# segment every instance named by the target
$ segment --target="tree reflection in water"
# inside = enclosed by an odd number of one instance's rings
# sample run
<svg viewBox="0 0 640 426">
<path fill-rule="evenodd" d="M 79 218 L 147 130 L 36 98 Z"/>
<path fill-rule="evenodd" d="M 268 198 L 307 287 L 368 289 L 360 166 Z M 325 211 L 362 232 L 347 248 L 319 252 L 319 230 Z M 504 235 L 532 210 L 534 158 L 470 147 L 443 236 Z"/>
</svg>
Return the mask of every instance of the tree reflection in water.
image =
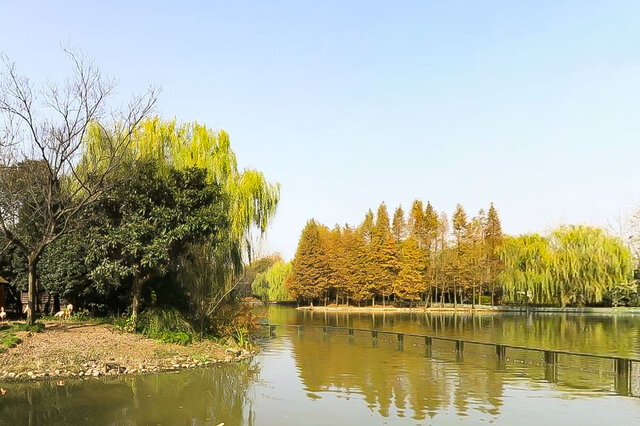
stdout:
<svg viewBox="0 0 640 426">
<path fill-rule="evenodd" d="M 405 336 L 404 351 L 399 351 L 395 335 L 381 334 L 379 344 L 375 347 L 369 332 L 356 332 L 354 336 L 349 336 L 346 330 L 332 330 L 325 336 L 321 329 L 305 328 L 300 336 L 297 332 L 286 332 L 293 343 L 292 349 L 299 374 L 307 391 L 321 398 L 324 392 L 345 395 L 361 394 L 371 410 L 376 410 L 382 417 L 409 416 L 416 420 L 435 417 L 439 413 L 453 410 L 458 417 L 470 414 L 490 420 L 499 416 L 505 399 L 505 387 L 511 386 L 529 389 L 533 388 L 550 387 L 576 395 L 595 397 L 614 393 L 614 376 L 611 361 L 560 355 L 559 367 L 550 375 L 543 361 L 543 353 L 523 350 L 508 350 L 506 361 L 498 361 L 494 347 L 466 344 L 463 359 L 456 358 L 453 342 L 434 341 L 430 359 L 427 355 L 423 339 Z"/>
<path fill-rule="evenodd" d="M 135 376 L 121 379 L 87 380 L 66 380 L 64 386 L 58 386 L 55 381 L 4 385 L 8 392 L 0 399 L 0 424 L 16 425 L 101 424 L 133 425 L 140 424 L 169 424 L 216 425 L 222 422 L 229 424 L 254 424 L 254 409 L 248 391 L 259 375 L 258 362 L 253 361 L 235 365 L 219 365 L 212 368 L 162 374 Z"/>
</svg>

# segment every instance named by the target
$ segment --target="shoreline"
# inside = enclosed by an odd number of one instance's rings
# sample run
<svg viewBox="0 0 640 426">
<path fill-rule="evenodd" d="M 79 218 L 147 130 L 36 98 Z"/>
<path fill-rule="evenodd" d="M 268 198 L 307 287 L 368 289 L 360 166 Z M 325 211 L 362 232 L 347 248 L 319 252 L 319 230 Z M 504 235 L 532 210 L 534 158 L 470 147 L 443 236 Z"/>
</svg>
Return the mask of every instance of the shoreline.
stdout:
<svg viewBox="0 0 640 426">
<path fill-rule="evenodd" d="M 525 306 L 501 306 L 479 305 L 473 307 L 470 305 L 458 305 L 457 307 L 449 306 L 440 307 L 440 306 L 426 308 L 422 306 L 412 308 L 404 307 L 383 306 L 377 307 L 368 306 L 364 307 L 350 306 L 300 306 L 295 309 L 303 311 L 335 313 L 498 313 L 502 312 L 525 313 L 562 313 L 585 314 L 617 315 L 620 314 L 635 314 L 640 315 L 640 307 L 547 307 Z"/>
<path fill-rule="evenodd" d="M 20 343 L 0 354 L 0 382 L 30 382 L 57 379 L 88 379 L 180 371 L 190 369 L 209 367 L 217 364 L 238 362 L 254 355 L 257 351 L 223 345 L 209 340 L 196 341 L 184 346 L 171 343 L 163 343 L 140 335 L 121 331 L 110 325 L 86 323 L 45 323 L 45 329 L 41 332 L 31 332 L 19 331 L 14 333 L 21 339 Z"/>
</svg>

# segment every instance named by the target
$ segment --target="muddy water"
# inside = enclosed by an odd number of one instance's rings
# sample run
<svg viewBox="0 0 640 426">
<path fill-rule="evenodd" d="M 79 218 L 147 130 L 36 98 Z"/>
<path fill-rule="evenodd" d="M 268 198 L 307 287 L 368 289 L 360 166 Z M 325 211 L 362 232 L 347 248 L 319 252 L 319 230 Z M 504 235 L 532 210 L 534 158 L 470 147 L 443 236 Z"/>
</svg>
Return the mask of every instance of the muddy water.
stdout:
<svg viewBox="0 0 640 426">
<path fill-rule="evenodd" d="M 401 348 L 393 335 L 383 335 L 374 343 L 370 333 L 335 331 L 324 334 L 321 328 L 307 327 L 300 332 L 294 328 L 276 328 L 276 337 L 261 342 L 262 351 L 257 357 L 244 363 L 199 370 L 106 380 L 66 381 L 64 387 L 50 381 L 37 384 L 3 384 L 7 394 L 0 396 L 0 424 L 69 425 L 82 424 L 103 425 L 216 425 L 222 422 L 226 425 L 449 424 L 469 423 L 522 424 L 640 424 L 640 398 L 617 393 L 611 362 L 560 356 L 558 368 L 550 374 L 539 353 L 517 350 L 509 351 L 506 359 L 501 363 L 489 347 L 465 345 L 463 357 L 457 356 L 449 342 L 434 342 L 428 354 L 422 339 L 407 337 Z M 328 315 L 297 311 L 290 308 L 272 307 L 266 314 L 271 324 L 344 325 L 456 337 L 521 345 L 640 357 L 638 335 L 639 318 L 627 316 L 609 317 L 553 315 L 376 315 Z M 634 364 L 631 394 L 640 394 L 637 372 L 640 366 Z"/>
</svg>

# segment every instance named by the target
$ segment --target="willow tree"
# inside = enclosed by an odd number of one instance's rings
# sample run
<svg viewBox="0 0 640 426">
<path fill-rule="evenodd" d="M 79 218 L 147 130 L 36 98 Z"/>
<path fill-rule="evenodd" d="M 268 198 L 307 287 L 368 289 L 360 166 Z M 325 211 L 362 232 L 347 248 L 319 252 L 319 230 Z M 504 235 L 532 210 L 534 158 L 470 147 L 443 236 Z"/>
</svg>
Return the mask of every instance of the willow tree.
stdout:
<svg viewBox="0 0 640 426">
<path fill-rule="evenodd" d="M 203 262 L 213 266 L 216 286 L 227 294 L 236 286 L 243 271 L 244 260 L 252 261 L 252 244 L 256 231 L 259 236 L 263 235 L 275 213 L 279 199 L 279 185 L 268 182 L 261 171 L 250 169 L 239 170 L 235 154 L 231 148 L 229 136 L 224 130 L 215 131 L 208 127 L 197 123 L 178 123 L 174 120 L 164 121 L 157 117 L 142 122 L 135 130 L 127 151 L 130 160 L 142 159 L 155 161 L 167 172 L 172 168 L 179 170 L 194 168 L 206 170 L 209 183 L 219 185 L 224 195 L 225 208 L 231 221 L 228 232 L 212 247 L 213 251 L 208 257 L 198 256 L 202 251 L 194 249 L 194 261 Z M 96 130 L 96 137 L 90 139 L 86 149 L 88 158 L 99 158 L 103 155 L 104 149 L 100 132 Z M 184 276 L 183 282 L 190 277 Z"/>
<path fill-rule="evenodd" d="M 632 265 L 630 252 L 619 239 L 609 236 L 601 229 L 582 226 L 564 226 L 556 230 L 547 238 L 534 234 L 505 239 L 500 253 L 504 268 L 499 277 L 507 301 L 524 303 L 551 304 L 563 306 L 570 304 L 582 305 L 602 302 L 605 297 L 610 297 L 615 304 L 615 293 L 622 291 L 627 292 L 632 290 L 631 279 Z"/>
<path fill-rule="evenodd" d="M 630 285 L 632 270 L 632 261 L 630 252 L 619 239 L 609 236 L 601 229 L 584 226 L 564 226 L 554 231 L 551 236 L 551 242 L 554 252 L 553 277 L 559 303 L 564 307 L 567 303 L 582 305 L 601 302 L 604 296 L 618 288 L 630 289 Z"/>
</svg>

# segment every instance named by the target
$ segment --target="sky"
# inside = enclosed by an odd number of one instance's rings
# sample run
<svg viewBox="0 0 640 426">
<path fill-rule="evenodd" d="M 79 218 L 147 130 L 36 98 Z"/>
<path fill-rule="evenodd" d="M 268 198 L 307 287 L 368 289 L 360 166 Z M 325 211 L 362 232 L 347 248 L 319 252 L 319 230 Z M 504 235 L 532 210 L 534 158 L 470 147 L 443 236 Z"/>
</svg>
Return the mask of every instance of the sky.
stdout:
<svg viewBox="0 0 640 426">
<path fill-rule="evenodd" d="M 83 50 L 104 72 L 118 79 L 119 96 L 125 97 L 152 84 L 162 89 L 156 113 L 183 121 L 197 121 L 228 132 L 240 166 L 262 170 L 270 181 L 281 183 L 281 203 L 260 249 L 262 253 L 279 252 L 288 260 L 293 256 L 302 227 L 311 217 L 327 225 L 361 222 L 367 210 L 385 201 L 391 213 L 400 203 L 407 211 L 416 197 L 450 214 L 459 202 L 471 216 L 494 202 L 506 233 L 545 232 L 561 224 L 584 224 L 615 227 L 640 209 L 640 2 L 634 1 L 368 1 L 142 2 L 0 1 L 0 48 L 33 82 L 56 81 L 68 74 L 71 67 L 60 46 Z"/>
</svg>

